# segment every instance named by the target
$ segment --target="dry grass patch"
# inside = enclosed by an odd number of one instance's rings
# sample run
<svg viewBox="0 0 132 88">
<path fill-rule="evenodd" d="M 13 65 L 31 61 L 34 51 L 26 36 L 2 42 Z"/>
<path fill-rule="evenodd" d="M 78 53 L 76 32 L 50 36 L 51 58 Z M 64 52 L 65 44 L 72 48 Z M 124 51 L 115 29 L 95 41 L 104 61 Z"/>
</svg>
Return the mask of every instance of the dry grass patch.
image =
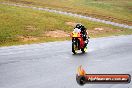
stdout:
<svg viewBox="0 0 132 88">
<path fill-rule="evenodd" d="M 75 22 L 66 22 L 65 24 L 70 26 L 75 27 L 77 23 Z"/>
<path fill-rule="evenodd" d="M 106 28 L 108 27 L 104 28 L 95 28 L 92 30 L 88 30 L 86 31 L 90 34 L 88 35 L 96 35 L 101 34 L 99 35 L 103 34 L 114 33 L 119 33 L 123 31 L 124 30 L 116 29 Z"/>
<path fill-rule="evenodd" d="M 57 38 L 68 37 L 69 35 L 70 34 L 61 30 L 57 30 L 53 31 L 48 31 L 44 33 L 44 36 L 49 37 L 55 37 Z"/>
<path fill-rule="evenodd" d="M 26 32 L 27 31 L 32 31 L 30 32 L 37 30 L 37 28 L 29 25 L 25 27 Z"/>
<path fill-rule="evenodd" d="M 38 39 L 37 37 L 29 36 L 18 36 L 18 39 L 22 42 L 35 41 L 39 40 Z"/>
</svg>

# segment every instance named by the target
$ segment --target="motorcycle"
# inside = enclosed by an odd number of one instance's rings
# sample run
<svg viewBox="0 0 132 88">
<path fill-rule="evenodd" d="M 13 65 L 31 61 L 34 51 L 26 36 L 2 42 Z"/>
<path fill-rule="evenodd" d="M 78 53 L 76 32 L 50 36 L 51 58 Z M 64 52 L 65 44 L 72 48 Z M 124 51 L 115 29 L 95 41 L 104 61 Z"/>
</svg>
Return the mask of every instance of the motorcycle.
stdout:
<svg viewBox="0 0 132 88">
<path fill-rule="evenodd" d="M 85 53 L 87 49 L 87 46 L 85 46 L 85 42 L 84 42 L 81 34 L 80 31 L 76 30 L 75 30 L 71 33 L 72 41 L 72 50 L 73 54 L 77 54 L 77 51 L 80 50 L 83 52 L 81 53 Z"/>
</svg>

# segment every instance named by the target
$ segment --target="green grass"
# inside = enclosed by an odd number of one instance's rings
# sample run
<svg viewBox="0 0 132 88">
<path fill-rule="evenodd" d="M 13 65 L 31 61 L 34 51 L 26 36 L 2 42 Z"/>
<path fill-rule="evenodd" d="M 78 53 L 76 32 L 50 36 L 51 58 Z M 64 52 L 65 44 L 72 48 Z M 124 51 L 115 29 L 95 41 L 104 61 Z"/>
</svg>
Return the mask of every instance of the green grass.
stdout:
<svg viewBox="0 0 132 88">
<path fill-rule="evenodd" d="M 7 1 L 11 2 L 20 3 L 31 5 L 39 6 L 44 7 L 48 7 L 53 9 L 54 8 L 60 10 L 76 13 L 84 15 L 86 15 L 94 17 L 101 18 L 106 20 L 110 20 L 115 22 L 122 23 L 130 25 L 132 25 L 132 0 L 1 0 L 3 1 Z"/>
<path fill-rule="evenodd" d="M 87 20 L 63 15 L 60 15 L 53 13 L 42 11 L 33 10 L 28 8 L 22 8 L 13 6 L 3 5 L 0 4 L 0 46 L 5 46 L 22 44 L 26 44 L 42 42 L 56 41 L 65 40 L 69 40 L 71 39 L 67 37 L 65 38 L 60 38 L 46 37 L 42 34 L 44 34 L 44 32 L 54 30 L 62 30 L 68 33 L 70 33 L 73 29 L 74 28 L 66 24 L 66 22 L 75 22 L 84 24 L 90 30 L 92 30 L 97 27 L 105 27 L 116 30 L 122 30 L 122 28 L 116 27 L 109 25 L 104 24 L 96 22 L 91 22 Z M 116 33 L 111 31 L 112 32 L 104 33 L 100 33 L 96 35 L 91 35 L 92 37 L 116 35 L 127 34 L 132 34 L 132 30 L 127 29 L 123 29 L 123 31 L 119 32 Z M 19 36 L 32 36 L 38 38 L 38 40 L 34 41 L 29 41 L 25 42 L 19 41 L 21 40 L 17 37 Z M 30 26 L 33 29 L 28 29 L 26 28 Z"/>
</svg>

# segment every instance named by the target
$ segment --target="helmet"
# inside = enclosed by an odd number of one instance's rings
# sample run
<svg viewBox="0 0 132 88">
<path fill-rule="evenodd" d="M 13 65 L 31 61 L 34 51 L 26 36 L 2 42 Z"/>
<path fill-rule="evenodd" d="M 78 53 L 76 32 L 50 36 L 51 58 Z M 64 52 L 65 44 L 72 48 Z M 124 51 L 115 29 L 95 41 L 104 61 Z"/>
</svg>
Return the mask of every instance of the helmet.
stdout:
<svg viewBox="0 0 132 88">
<path fill-rule="evenodd" d="M 79 23 L 75 25 L 77 26 L 74 28 L 76 28 L 80 29 L 83 25 Z"/>
</svg>

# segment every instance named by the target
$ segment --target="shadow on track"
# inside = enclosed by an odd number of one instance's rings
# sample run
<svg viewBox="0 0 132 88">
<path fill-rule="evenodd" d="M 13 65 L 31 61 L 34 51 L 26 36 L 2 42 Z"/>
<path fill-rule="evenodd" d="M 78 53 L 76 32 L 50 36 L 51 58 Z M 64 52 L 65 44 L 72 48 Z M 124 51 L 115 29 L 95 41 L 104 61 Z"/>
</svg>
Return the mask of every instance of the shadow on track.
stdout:
<svg viewBox="0 0 132 88">
<path fill-rule="evenodd" d="M 89 54 L 87 53 L 79 53 L 75 54 L 71 54 L 74 56 L 83 56 Z"/>
</svg>

